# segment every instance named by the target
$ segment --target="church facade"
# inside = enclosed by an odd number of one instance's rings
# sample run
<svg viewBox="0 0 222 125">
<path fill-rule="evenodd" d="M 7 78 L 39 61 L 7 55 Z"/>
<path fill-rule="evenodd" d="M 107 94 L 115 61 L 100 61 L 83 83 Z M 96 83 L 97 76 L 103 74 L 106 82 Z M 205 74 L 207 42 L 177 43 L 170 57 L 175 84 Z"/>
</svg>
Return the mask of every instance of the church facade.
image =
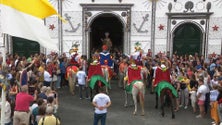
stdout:
<svg viewBox="0 0 222 125">
<path fill-rule="evenodd" d="M 53 6 L 58 9 L 58 12 L 67 20 L 66 24 L 57 18 L 55 15 L 44 20 L 51 37 L 58 43 L 60 53 L 69 53 L 69 50 L 75 42 L 79 44 L 79 53 L 89 56 L 95 50 L 101 49 L 102 41 L 105 37 L 105 33 L 109 32 L 109 36 L 112 42 L 112 50 L 117 49 L 122 51 L 123 53 L 130 54 L 135 50 L 134 48 L 136 43 L 140 43 L 142 49 L 146 52 L 151 48 L 153 55 L 160 52 L 164 53 L 168 52 L 171 54 L 176 53 L 180 55 L 197 53 L 200 55 L 206 55 L 214 53 L 221 54 L 222 49 L 222 14 L 221 16 L 222 8 L 222 0 L 80 0 L 50 0 Z M 16 40 L 13 41 L 12 37 L 7 37 L 7 46 L 10 51 L 13 51 L 13 44 L 15 44 Z M 50 50 L 40 47 L 40 51 L 49 52 Z"/>
</svg>

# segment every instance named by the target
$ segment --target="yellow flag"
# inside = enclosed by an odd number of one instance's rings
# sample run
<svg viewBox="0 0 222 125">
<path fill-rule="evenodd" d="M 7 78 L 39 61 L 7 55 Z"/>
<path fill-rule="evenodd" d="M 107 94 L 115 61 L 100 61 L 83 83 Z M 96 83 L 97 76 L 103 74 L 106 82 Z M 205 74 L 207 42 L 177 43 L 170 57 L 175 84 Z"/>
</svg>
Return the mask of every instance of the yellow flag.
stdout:
<svg viewBox="0 0 222 125">
<path fill-rule="evenodd" d="M 49 0 L 0 0 L 0 4 L 2 4 L 10 7 L 24 13 L 37 17 L 42 19 L 55 14 L 58 15 L 56 10 L 53 7 L 48 1 Z"/>
<path fill-rule="evenodd" d="M 58 51 L 58 41 L 55 41 L 57 40 L 51 38 L 49 34 L 48 29 L 44 24 L 43 18 L 45 18 L 52 15 L 58 15 L 56 11 L 52 6 L 47 0 L 0 0 L 1 12 L 1 25 L 2 33 L 3 33 L 22 38 L 27 39 L 38 42 L 40 45 L 53 51 Z"/>
</svg>

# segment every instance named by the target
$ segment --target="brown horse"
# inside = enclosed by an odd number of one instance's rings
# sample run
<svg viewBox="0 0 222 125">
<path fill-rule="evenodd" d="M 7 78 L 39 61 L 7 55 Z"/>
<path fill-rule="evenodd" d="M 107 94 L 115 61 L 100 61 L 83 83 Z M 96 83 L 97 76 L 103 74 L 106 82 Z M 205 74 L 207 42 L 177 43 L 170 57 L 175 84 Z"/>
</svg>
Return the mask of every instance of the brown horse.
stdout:
<svg viewBox="0 0 222 125">
<path fill-rule="evenodd" d="M 170 105 L 172 114 L 172 119 L 173 119 L 175 118 L 174 105 L 173 106 L 174 102 L 173 104 L 174 100 L 174 96 L 172 92 L 169 88 L 165 87 L 167 88 L 163 88 L 160 93 L 160 100 L 162 113 L 160 114 L 164 117 L 165 116 L 164 105 L 166 104 Z M 158 106 L 158 95 L 156 91 L 156 105 L 155 107 L 157 110 Z"/>
</svg>

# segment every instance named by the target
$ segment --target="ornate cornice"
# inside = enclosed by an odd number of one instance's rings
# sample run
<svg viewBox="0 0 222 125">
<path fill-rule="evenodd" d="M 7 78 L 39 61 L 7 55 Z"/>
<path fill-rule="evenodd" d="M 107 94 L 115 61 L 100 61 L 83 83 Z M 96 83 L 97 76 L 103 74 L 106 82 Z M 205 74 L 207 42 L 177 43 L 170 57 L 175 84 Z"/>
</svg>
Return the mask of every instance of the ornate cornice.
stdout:
<svg viewBox="0 0 222 125">
<path fill-rule="evenodd" d="M 174 19 L 209 19 L 210 15 L 214 14 L 212 13 L 214 12 L 203 12 L 201 13 L 166 13 L 166 16 L 167 14 L 169 18 Z"/>
<path fill-rule="evenodd" d="M 114 10 L 122 10 L 131 9 L 131 7 L 135 4 L 80 4 L 83 8 L 84 9 L 88 10 L 86 11 L 100 10 L 101 10 L 101 9 L 105 11 Z"/>
</svg>

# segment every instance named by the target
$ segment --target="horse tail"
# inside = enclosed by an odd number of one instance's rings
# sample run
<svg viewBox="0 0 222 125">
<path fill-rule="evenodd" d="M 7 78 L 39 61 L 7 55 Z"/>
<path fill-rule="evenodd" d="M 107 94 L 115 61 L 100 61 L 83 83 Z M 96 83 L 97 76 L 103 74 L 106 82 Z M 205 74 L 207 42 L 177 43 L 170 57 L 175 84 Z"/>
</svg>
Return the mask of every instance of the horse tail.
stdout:
<svg viewBox="0 0 222 125">
<path fill-rule="evenodd" d="M 144 102 L 145 89 L 144 84 L 142 81 L 138 81 L 133 85 L 137 90 L 138 88 L 138 93 L 140 101 L 143 102 Z"/>
</svg>

